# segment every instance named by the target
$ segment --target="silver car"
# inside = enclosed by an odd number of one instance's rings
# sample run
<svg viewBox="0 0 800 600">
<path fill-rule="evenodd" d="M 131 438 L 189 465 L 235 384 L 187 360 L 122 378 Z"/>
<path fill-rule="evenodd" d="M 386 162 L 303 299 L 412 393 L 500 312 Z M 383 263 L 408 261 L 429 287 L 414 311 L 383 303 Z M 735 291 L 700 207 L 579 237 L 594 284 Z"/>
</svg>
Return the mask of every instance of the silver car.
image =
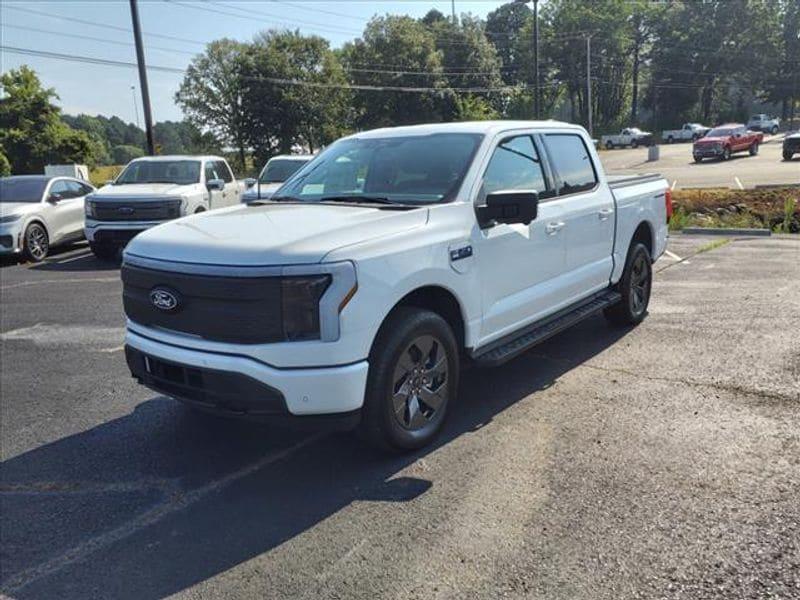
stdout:
<svg viewBox="0 0 800 600">
<path fill-rule="evenodd" d="M 0 254 L 13 254 L 24 253 L 28 259 L 37 262 L 44 259 L 52 246 L 83 238 L 84 214 L 84 200 L 86 195 L 94 191 L 94 187 L 84 181 L 69 177 L 53 177 L 41 175 L 24 175 L 0 178 Z"/>
</svg>

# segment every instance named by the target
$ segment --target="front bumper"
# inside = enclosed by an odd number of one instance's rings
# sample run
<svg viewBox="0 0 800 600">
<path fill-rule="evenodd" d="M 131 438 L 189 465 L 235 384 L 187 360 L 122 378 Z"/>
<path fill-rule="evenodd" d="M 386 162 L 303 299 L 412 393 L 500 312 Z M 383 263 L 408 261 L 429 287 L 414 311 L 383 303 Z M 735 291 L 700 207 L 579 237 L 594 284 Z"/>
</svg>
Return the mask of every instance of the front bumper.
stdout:
<svg viewBox="0 0 800 600">
<path fill-rule="evenodd" d="M 141 383 L 159 392 L 212 411 L 235 416 L 262 418 L 274 417 L 346 415 L 360 409 L 363 404 L 368 368 L 367 360 L 342 366 L 280 369 L 245 356 L 198 351 L 157 341 L 128 330 L 126 336 L 126 355 L 132 374 Z"/>
<path fill-rule="evenodd" d="M 101 243 L 109 243 L 124 246 L 135 236 L 145 230 L 163 223 L 165 221 L 147 221 L 125 222 L 97 221 L 87 217 L 85 221 L 84 231 L 86 239 L 90 242 Z"/>
<path fill-rule="evenodd" d="M 0 254 L 15 254 L 21 252 L 23 248 L 22 229 L 22 220 L 0 224 Z"/>
<path fill-rule="evenodd" d="M 694 147 L 693 152 L 694 156 L 705 158 L 719 157 L 723 155 L 724 148 L 719 148 L 712 146 L 704 147 Z"/>
</svg>

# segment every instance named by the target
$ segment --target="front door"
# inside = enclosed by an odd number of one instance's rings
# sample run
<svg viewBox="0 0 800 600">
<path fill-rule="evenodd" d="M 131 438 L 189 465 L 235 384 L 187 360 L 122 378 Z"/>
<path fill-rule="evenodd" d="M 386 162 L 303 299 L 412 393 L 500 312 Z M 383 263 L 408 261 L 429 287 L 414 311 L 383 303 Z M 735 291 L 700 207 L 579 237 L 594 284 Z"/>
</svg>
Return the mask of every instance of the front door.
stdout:
<svg viewBox="0 0 800 600">
<path fill-rule="evenodd" d="M 83 200 L 78 186 L 72 186 L 70 181 L 60 178 L 52 183 L 44 201 L 43 213 L 46 220 L 51 244 L 56 244 L 75 235 L 82 227 L 84 207 Z M 76 231 L 76 222 L 80 223 Z"/>
<path fill-rule="evenodd" d="M 219 208 L 225 205 L 223 194 L 224 190 L 210 189 L 208 190 L 209 198 L 209 210 Z M 205 163 L 205 168 L 204 170 L 206 186 L 210 180 L 223 179 L 217 175 L 214 162 L 210 161 Z"/>
<path fill-rule="evenodd" d="M 473 243 L 481 281 L 483 315 L 479 345 L 489 343 L 539 318 L 563 301 L 563 296 L 558 279 L 563 272 L 565 261 L 564 227 L 562 202 L 552 197 L 553 192 L 532 135 L 525 134 L 507 137 L 499 140 L 485 170 L 476 204 L 483 204 L 488 193 L 504 190 L 537 191 L 540 196 L 537 218 L 528 225 L 518 224 L 500 224 L 484 229 L 474 229 Z"/>
</svg>

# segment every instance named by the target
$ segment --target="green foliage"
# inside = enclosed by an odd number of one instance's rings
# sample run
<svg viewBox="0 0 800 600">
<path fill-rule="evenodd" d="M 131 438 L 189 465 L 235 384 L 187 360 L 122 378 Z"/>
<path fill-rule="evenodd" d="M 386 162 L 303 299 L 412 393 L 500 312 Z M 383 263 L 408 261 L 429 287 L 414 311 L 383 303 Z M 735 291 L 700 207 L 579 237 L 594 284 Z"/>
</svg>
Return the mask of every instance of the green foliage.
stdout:
<svg viewBox="0 0 800 600">
<path fill-rule="evenodd" d="M 84 132 L 74 130 L 61 120 L 59 108 L 51 102 L 57 97 L 53 90 L 44 88 L 35 73 L 25 65 L 19 69 L 7 71 L 0 78 L 0 86 L 3 96 L 0 100 L 0 142 L 11 165 L 11 170 L 17 174 L 42 173 L 46 164 L 69 163 L 83 163 L 93 166 L 96 162 L 96 147 L 90 137 Z"/>
<path fill-rule="evenodd" d="M 0 177 L 7 176 L 11 174 L 11 165 L 3 151 L 0 147 Z"/>
<path fill-rule="evenodd" d="M 132 160 L 139 157 L 144 156 L 144 152 L 139 146 L 126 145 L 122 144 L 113 147 L 111 153 L 112 155 L 113 163 L 117 165 L 122 165 L 126 164 Z"/>
</svg>

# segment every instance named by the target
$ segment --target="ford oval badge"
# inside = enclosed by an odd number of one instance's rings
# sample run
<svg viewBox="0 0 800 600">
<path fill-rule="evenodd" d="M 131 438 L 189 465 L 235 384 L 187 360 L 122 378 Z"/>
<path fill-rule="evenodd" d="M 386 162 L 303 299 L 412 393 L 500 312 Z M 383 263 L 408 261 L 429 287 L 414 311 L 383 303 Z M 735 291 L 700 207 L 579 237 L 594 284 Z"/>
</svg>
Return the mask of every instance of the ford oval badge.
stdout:
<svg viewBox="0 0 800 600">
<path fill-rule="evenodd" d="M 152 304 L 158 309 L 164 311 L 173 311 L 179 306 L 179 300 L 177 294 L 165 288 L 158 287 L 151 290 L 150 297 Z"/>
</svg>

